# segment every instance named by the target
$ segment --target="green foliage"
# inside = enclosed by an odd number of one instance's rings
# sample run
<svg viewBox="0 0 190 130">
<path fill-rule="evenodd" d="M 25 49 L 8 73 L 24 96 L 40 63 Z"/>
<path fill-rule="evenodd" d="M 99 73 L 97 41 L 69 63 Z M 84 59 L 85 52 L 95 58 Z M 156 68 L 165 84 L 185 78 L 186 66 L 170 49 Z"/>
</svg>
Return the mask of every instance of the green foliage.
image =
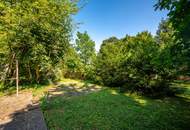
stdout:
<svg viewBox="0 0 190 130">
<path fill-rule="evenodd" d="M 56 74 L 59 79 L 63 78 L 85 79 L 88 80 L 92 80 L 95 75 L 95 68 L 94 63 L 96 58 L 95 47 L 95 42 L 91 40 L 90 36 L 85 32 L 83 33 L 77 32 L 77 36 L 76 43 L 73 45 L 69 45 L 69 46 L 65 53 L 64 57 L 60 63 L 58 64 Z"/>
<path fill-rule="evenodd" d="M 77 37 L 74 45 L 70 45 L 70 37 L 72 33 L 73 24 L 71 15 L 75 14 L 78 10 L 76 2 L 69 0 L 32 0 L 10 1 L 2 0 L 0 4 L 0 83 L 3 89 L 4 89 L 3 83 L 7 85 L 15 82 L 9 79 L 15 78 L 15 61 L 19 60 L 19 69 L 20 83 L 43 83 L 57 79 L 58 80 L 64 78 L 74 78 L 90 80 L 109 86 L 118 87 L 138 92 L 155 96 L 162 94 L 168 94 L 168 88 L 171 82 L 177 75 L 186 74 L 188 73 L 190 62 L 189 56 L 190 40 L 188 34 L 190 34 L 189 25 L 190 21 L 189 12 L 189 1 L 185 0 L 159 0 L 157 4 L 155 5 L 156 9 L 169 9 L 169 20 L 162 20 L 159 26 L 156 36 L 154 37 L 147 31 L 141 32 L 134 36 L 127 35 L 121 39 L 114 37 L 109 38 L 103 41 L 99 52 L 96 55 L 95 47 L 95 43 L 90 37 L 87 32 L 81 33 L 77 31 Z"/>
<path fill-rule="evenodd" d="M 175 43 L 175 36 L 174 34 L 175 32 L 172 26 L 171 21 L 170 23 L 168 19 L 166 20 L 164 20 L 162 19 L 158 27 L 158 29 L 156 33 L 156 37 L 155 37 L 157 44 L 163 44 L 160 46 L 170 46 Z"/>
<path fill-rule="evenodd" d="M 2 0 L 0 3 L 0 8 L 1 12 L 0 17 L 0 46 L 2 47 L 0 50 L 0 56 L 4 58 L 2 58 L 1 67 L 1 71 L 3 71 L 4 75 L 1 75 L 1 79 L 5 81 L 10 78 L 15 77 L 15 63 L 16 58 L 19 62 L 19 73 L 21 78 L 21 82 L 35 82 L 39 83 L 52 78 L 54 66 L 62 59 L 67 48 L 69 44 L 72 27 L 72 22 L 71 15 L 77 12 L 76 2 L 72 2 L 69 0 L 54 1 L 52 0 L 32 0 L 10 1 Z"/>
<path fill-rule="evenodd" d="M 78 32 L 77 31 L 76 47 L 75 47 L 82 61 L 85 65 L 90 64 L 92 63 L 93 59 L 95 56 L 95 42 L 91 40 L 89 34 L 88 36 L 87 32 L 82 33 Z"/>
<path fill-rule="evenodd" d="M 155 6 L 156 9 L 160 9 L 161 10 L 165 9 L 169 10 L 168 17 L 169 15 L 169 20 L 172 24 L 173 27 L 175 31 L 176 42 L 177 41 L 175 46 L 173 46 L 173 50 L 172 50 L 175 56 L 176 54 L 176 57 L 177 55 L 175 64 L 179 67 L 178 68 L 180 74 L 189 75 L 190 65 L 190 36 L 189 38 L 190 30 L 190 1 L 188 0 L 159 0 L 157 4 Z"/>
<path fill-rule="evenodd" d="M 118 39 L 118 42 L 112 41 L 112 38 L 109 39 L 105 40 L 102 45 L 98 54 L 97 57 L 96 65 L 97 75 L 101 77 L 101 81 L 99 82 L 103 82 L 106 85 L 111 86 L 115 86 L 119 85 L 123 83 L 120 79 L 124 77 L 122 76 L 124 73 L 121 67 L 121 65 L 127 53 L 126 54 L 127 49 L 126 47 L 126 43 L 120 42 Z"/>
<path fill-rule="evenodd" d="M 63 73 L 64 76 L 62 77 L 71 78 L 79 78 L 79 79 L 83 77 L 84 73 L 83 63 L 82 62 L 79 56 L 74 48 L 74 47 L 71 46 L 67 51 L 64 60 L 63 58 L 63 62 L 61 62 L 61 66 L 63 66 L 60 68 L 64 68 L 63 71 L 64 75 Z"/>
<path fill-rule="evenodd" d="M 76 41 L 75 48 L 77 52 L 77 53 L 79 56 L 83 65 L 82 68 L 83 66 L 84 72 L 84 78 L 87 79 L 93 79 L 94 71 L 95 67 L 94 69 L 94 64 L 96 57 L 95 46 L 95 42 L 91 40 L 91 39 L 87 32 L 82 33 L 78 32 L 77 33 L 77 37 Z"/>
<path fill-rule="evenodd" d="M 150 33 L 146 32 L 142 32 L 137 34 L 136 36 L 127 36 L 120 40 L 112 40 L 113 38 L 108 39 L 104 41 L 98 54 L 97 59 L 97 74 L 100 78 L 100 82 L 108 86 L 119 87 L 123 89 L 129 89 L 127 90 L 137 91 L 141 93 L 150 94 L 153 96 L 156 96 L 162 94 L 168 94 L 167 89 L 171 80 L 173 79 L 173 75 L 175 74 L 175 70 L 172 65 L 172 56 L 170 52 L 170 45 L 172 41 L 168 38 L 168 42 L 165 46 L 162 44 L 157 44 L 155 39 Z M 156 39 L 165 40 L 162 35 L 158 35 Z M 168 35 L 164 35 L 165 37 Z"/>
<path fill-rule="evenodd" d="M 158 3 L 155 5 L 156 9 L 161 9 L 159 10 L 165 9 L 169 10 L 168 17 L 169 15 L 169 20 L 172 22 L 173 26 L 179 34 L 183 39 L 188 38 L 189 40 L 188 34 L 189 36 L 190 29 L 189 25 L 190 21 L 190 1 L 188 0 L 158 0 Z"/>
</svg>

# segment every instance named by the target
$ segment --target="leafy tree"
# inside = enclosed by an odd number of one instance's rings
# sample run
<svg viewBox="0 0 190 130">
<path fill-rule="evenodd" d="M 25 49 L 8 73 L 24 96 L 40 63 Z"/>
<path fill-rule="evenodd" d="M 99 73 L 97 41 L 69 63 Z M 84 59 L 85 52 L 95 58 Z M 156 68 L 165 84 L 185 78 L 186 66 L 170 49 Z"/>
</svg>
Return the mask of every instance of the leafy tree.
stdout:
<svg viewBox="0 0 190 130">
<path fill-rule="evenodd" d="M 91 40 L 90 36 L 87 33 L 87 32 L 82 33 L 78 32 L 77 33 L 76 46 L 75 46 L 77 53 L 78 53 L 83 64 L 85 69 L 85 78 L 90 79 L 92 79 L 94 74 L 94 67 L 93 65 L 96 57 L 95 46 L 95 42 Z"/>
<path fill-rule="evenodd" d="M 93 57 L 94 58 L 96 54 L 95 53 L 95 42 L 91 40 L 90 36 L 87 33 L 87 32 L 82 33 L 78 32 L 77 31 L 76 47 L 76 49 L 82 61 L 85 65 L 89 64 L 93 61 Z"/>
<path fill-rule="evenodd" d="M 142 91 L 147 91 L 150 86 L 151 89 L 150 83 L 151 77 L 155 77 L 156 75 L 154 62 L 153 62 L 155 57 L 156 57 L 158 50 L 157 46 L 154 41 L 154 39 L 150 33 L 146 32 L 144 32 L 137 34 L 135 38 L 134 36 L 133 38 L 128 40 L 129 53 L 132 54 L 126 58 L 123 65 L 123 66 L 128 74 L 128 78 L 127 80 L 129 83 L 131 88 L 129 89 L 135 90 Z"/>
<path fill-rule="evenodd" d="M 63 62 L 61 62 L 61 66 L 63 67 L 57 67 L 59 68 L 63 68 L 63 70 L 62 71 L 64 76 L 62 77 L 71 78 L 75 78 L 82 79 L 84 74 L 84 71 L 83 64 L 79 56 L 73 46 L 72 46 L 70 47 L 69 47 L 67 51 L 63 60 Z"/>
<path fill-rule="evenodd" d="M 141 93 L 148 94 L 155 96 L 162 94 L 168 94 L 168 90 L 169 84 L 172 79 L 173 70 L 171 65 L 172 61 L 170 51 L 167 46 L 162 47 L 161 44 L 157 44 L 155 39 L 149 32 L 145 31 L 137 34 L 136 36 L 128 36 L 128 35 L 124 38 L 116 40 L 111 40 L 112 38 L 105 40 L 102 45 L 97 57 L 97 61 L 96 65 L 97 71 L 97 79 L 104 84 L 108 86 L 119 87 L 123 89 L 121 90 L 126 90 L 137 91 Z"/>
<path fill-rule="evenodd" d="M 182 56 L 181 58 L 181 55 L 176 55 L 175 50 L 176 44 L 178 44 L 178 42 L 176 40 L 175 31 L 173 27 L 171 22 L 167 20 L 162 20 L 159 25 L 156 36 L 155 39 L 156 37 L 156 42 L 159 44 L 160 48 L 159 48 L 161 53 L 159 54 L 163 55 L 159 58 L 166 59 L 159 62 L 163 63 L 163 61 L 165 61 L 169 63 L 170 63 L 170 70 L 171 70 L 175 71 L 175 73 L 173 73 L 174 77 L 176 74 L 176 72 L 175 70 L 178 70 L 179 63 L 180 63 L 184 60 Z"/>
<path fill-rule="evenodd" d="M 190 26 L 189 28 L 190 20 L 190 1 L 188 0 L 158 0 L 158 2 L 155 6 L 156 10 L 158 9 L 162 10 L 165 9 L 169 10 L 168 17 L 169 15 L 169 20 L 172 22 L 173 26 L 182 38 L 187 40 L 188 38 L 189 40 L 189 35 L 188 37 L 190 30 Z"/>
<path fill-rule="evenodd" d="M 173 48 L 172 53 L 173 51 L 174 55 L 177 55 L 177 58 L 176 58 L 178 62 L 177 65 L 179 66 L 178 70 L 187 75 L 190 69 L 190 36 L 189 38 L 190 30 L 190 1 L 188 0 L 159 0 L 157 4 L 155 6 L 156 10 L 158 9 L 162 10 L 165 9 L 169 10 L 168 17 L 169 15 L 169 20 L 172 24 L 173 27 L 175 31 L 176 40 L 176 44 Z M 180 59 L 182 58 L 183 60 Z"/>
<path fill-rule="evenodd" d="M 170 23 L 167 19 L 165 20 L 162 19 L 159 25 L 158 29 L 156 33 L 156 38 L 155 36 L 156 42 L 159 44 L 163 44 L 160 46 L 165 46 L 170 45 L 175 43 L 175 39 L 174 34 L 175 32 L 172 26 L 171 21 Z M 163 45 L 164 44 L 166 45 Z"/>
<path fill-rule="evenodd" d="M 97 80 L 99 80 L 99 82 L 104 84 L 108 86 L 117 86 L 122 85 L 125 79 L 123 79 L 124 77 L 124 73 L 122 70 L 121 65 L 123 61 L 123 60 L 126 56 L 127 52 L 126 54 L 127 47 L 126 49 L 126 43 L 120 41 L 119 39 L 111 37 L 111 38 L 104 40 L 99 52 L 97 56 L 96 66 L 97 76 Z"/>
<path fill-rule="evenodd" d="M 44 79 L 51 78 L 52 74 L 53 74 L 52 70 L 56 63 L 58 63 L 61 58 L 63 58 L 65 50 L 66 50 L 69 44 L 70 37 L 72 28 L 71 15 L 76 13 L 77 9 L 76 2 L 72 2 L 69 0 L 54 1 L 50 0 L 30 0 L 12 1 L 2 0 L 0 3 L 0 45 L 3 46 L 1 51 L 1 55 L 6 59 L 1 65 L 6 74 L 6 78 L 11 78 L 14 74 L 14 63 L 16 58 L 19 62 L 19 67 L 21 78 L 21 82 L 25 80 L 25 81 L 36 82 L 38 83 L 43 81 Z"/>
</svg>

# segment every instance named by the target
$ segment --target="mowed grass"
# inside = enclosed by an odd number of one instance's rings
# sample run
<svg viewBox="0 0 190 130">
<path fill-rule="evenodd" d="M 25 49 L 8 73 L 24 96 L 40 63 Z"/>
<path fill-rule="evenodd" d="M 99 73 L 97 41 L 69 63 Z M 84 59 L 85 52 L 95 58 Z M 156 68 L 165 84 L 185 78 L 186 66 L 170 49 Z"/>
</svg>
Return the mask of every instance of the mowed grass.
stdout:
<svg viewBox="0 0 190 130">
<path fill-rule="evenodd" d="M 20 93 L 31 92 L 35 101 L 36 100 L 37 100 L 43 97 L 47 92 L 50 88 L 54 87 L 54 86 L 53 84 L 45 85 L 40 85 L 34 84 L 32 85 L 27 85 L 19 86 L 19 95 Z M 11 87 L 3 91 L 0 91 L 0 97 L 4 96 L 8 96 L 11 95 L 16 94 L 16 87 L 14 86 L 15 87 Z"/>
<path fill-rule="evenodd" d="M 152 99 L 127 93 L 123 94 L 114 89 L 107 88 L 100 91 L 92 93 L 82 96 L 75 96 L 68 99 L 60 96 L 54 98 L 49 101 L 43 100 L 41 105 L 43 110 L 45 119 L 48 127 L 51 130 L 190 130 L 190 102 L 188 98 L 181 97 L 177 97 L 158 99 Z M 190 90 L 190 85 L 185 85 L 186 89 Z M 184 94 L 189 94 L 188 92 Z"/>
</svg>

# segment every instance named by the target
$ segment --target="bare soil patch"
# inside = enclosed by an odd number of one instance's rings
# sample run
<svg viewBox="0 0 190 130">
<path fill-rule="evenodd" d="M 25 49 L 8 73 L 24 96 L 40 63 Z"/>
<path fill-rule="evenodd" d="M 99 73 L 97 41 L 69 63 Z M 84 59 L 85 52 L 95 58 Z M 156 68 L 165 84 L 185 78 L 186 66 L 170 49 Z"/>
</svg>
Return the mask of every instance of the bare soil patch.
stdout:
<svg viewBox="0 0 190 130">
<path fill-rule="evenodd" d="M 42 112 L 41 111 L 38 103 L 34 103 L 32 99 L 32 93 L 30 92 L 23 92 L 18 95 L 17 97 L 15 94 L 10 96 L 6 96 L 0 97 L 0 130 L 45 130 L 47 129 L 44 121 Z"/>
</svg>

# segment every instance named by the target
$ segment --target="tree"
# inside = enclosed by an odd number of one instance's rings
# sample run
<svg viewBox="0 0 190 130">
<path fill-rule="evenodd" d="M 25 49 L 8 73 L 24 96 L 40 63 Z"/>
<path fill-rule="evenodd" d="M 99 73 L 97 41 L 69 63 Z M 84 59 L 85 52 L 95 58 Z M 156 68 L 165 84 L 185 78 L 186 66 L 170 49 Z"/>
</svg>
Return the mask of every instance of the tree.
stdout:
<svg viewBox="0 0 190 130">
<path fill-rule="evenodd" d="M 1 55 L 6 59 L 2 65 L 4 69 L 2 70 L 8 70 L 5 72 L 7 78 L 11 78 L 14 74 L 14 62 L 16 58 L 19 62 L 20 68 L 19 68 L 22 81 L 36 82 L 38 83 L 43 81 L 48 78 L 52 78 L 52 72 L 53 66 L 59 62 L 63 57 L 66 50 L 69 44 L 71 32 L 72 28 L 71 15 L 76 13 L 77 9 L 76 2 L 72 2 L 69 0 L 54 1 L 50 0 L 40 0 L 36 1 L 30 0 L 12 1 L 2 0 L 0 3 L 0 45 L 3 46 L 3 52 L 1 49 Z"/>
<path fill-rule="evenodd" d="M 184 39 L 188 38 L 189 40 L 188 34 L 190 34 L 187 32 L 190 32 L 190 26 L 189 28 L 190 20 L 190 1 L 188 0 L 158 0 L 158 2 L 155 6 L 156 11 L 158 9 L 162 10 L 165 9 L 169 10 L 168 17 L 169 15 L 169 20 L 172 22 L 173 26 L 177 31 L 177 34 L 178 32 L 183 39 Z"/>
<path fill-rule="evenodd" d="M 70 46 L 66 52 L 65 56 L 63 60 L 64 61 L 59 64 L 62 66 L 57 68 L 62 68 L 62 72 L 64 76 L 64 77 L 69 78 L 75 78 L 82 79 L 83 75 L 84 75 L 84 71 L 83 64 L 81 60 L 74 47 L 72 46 Z"/>
<path fill-rule="evenodd" d="M 87 33 L 87 32 L 82 33 L 78 32 L 77 31 L 76 47 L 75 47 L 82 61 L 85 65 L 87 65 L 91 63 L 96 54 L 95 53 L 95 42 L 91 40 L 90 36 Z"/>
<path fill-rule="evenodd" d="M 76 43 L 75 47 L 77 52 L 78 53 L 81 60 L 84 66 L 85 70 L 85 75 L 84 73 L 85 78 L 90 79 L 92 79 L 94 74 L 94 64 L 93 66 L 96 56 L 95 47 L 95 43 L 86 32 L 83 33 L 77 32 L 77 36 Z"/>
<path fill-rule="evenodd" d="M 165 9 L 169 10 L 168 17 L 169 15 L 169 20 L 172 24 L 173 27 L 175 31 L 176 40 L 176 44 L 173 48 L 173 53 L 178 56 L 178 64 L 179 68 L 177 69 L 187 74 L 189 74 L 188 73 L 190 69 L 190 36 L 189 38 L 190 30 L 190 1 L 188 0 L 159 0 L 155 7 L 156 11 L 158 9 L 162 10 Z M 183 60 L 180 59 L 182 58 Z"/>
<path fill-rule="evenodd" d="M 182 56 L 181 58 L 181 55 L 176 55 L 175 50 L 176 44 L 178 44 L 178 42 L 176 40 L 175 31 L 173 27 L 171 22 L 167 19 L 166 20 L 162 20 L 159 25 L 155 39 L 156 39 L 157 44 L 159 44 L 160 48 L 160 54 L 163 56 L 160 56 L 160 62 L 164 64 L 163 62 L 167 62 L 171 64 L 170 65 L 168 64 L 170 66 L 170 70 L 173 70 L 174 74 L 173 72 L 174 77 L 176 75 L 176 70 L 178 70 L 178 67 L 180 63 L 184 60 Z"/>
<path fill-rule="evenodd" d="M 97 67 L 97 79 L 99 79 L 99 82 L 105 85 L 115 87 L 119 87 L 123 90 L 137 91 L 143 94 L 148 94 L 152 96 L 155 96 L 163 94 L 168 94 L 168 90 L 169 84 L 172 79 L 173 70 L 172 67 L 172 61 L 170 52 L 167 46 L 161 46 L 161 44 L 157 44 L 155 39 L 149 32 L 146 31 L 139 33 L 135 36 L 130 36 L 128 35 L 124 38 L 116 40 L 112 40 L 113 38 L 108 39 L 104 41 L 97 56 L 96 69 Z M 163 38 L 157 37 L 161 40 Z"/>
<path fill-rule="evenodd" d="M 97 56 L 96 67 L 97 76 L 97 80 L 99 80 L 99 82 L 104 84 L 105 85 L 114 87 L 117 86 L 122 85 L 125 81 L 125 75 L 124 77 L 125 71 L 122 70 L 121 65 L 123 62 L 123 61 L 127 54 L 127 47 L 126 43 L 122 42 L 118 39 L 114 37 L 112 37 L 103 41 L 103 43 Z"/>
<path fill-rule="evenodd" d="M 165 46 L 170 45 L 175 43 L 175 38 L 174 34 L 175 32 L 172 26 L 171 21 L 170 23 L 167 19 L 165 20 L 162 19 L 158 27 L 158 31 L 157 29 L 155 40 L 156 38 L 156 42 L 162 46 L 162 45 Z M 164 44 L 166 45 L 163 45 Z"/>
</svg>

